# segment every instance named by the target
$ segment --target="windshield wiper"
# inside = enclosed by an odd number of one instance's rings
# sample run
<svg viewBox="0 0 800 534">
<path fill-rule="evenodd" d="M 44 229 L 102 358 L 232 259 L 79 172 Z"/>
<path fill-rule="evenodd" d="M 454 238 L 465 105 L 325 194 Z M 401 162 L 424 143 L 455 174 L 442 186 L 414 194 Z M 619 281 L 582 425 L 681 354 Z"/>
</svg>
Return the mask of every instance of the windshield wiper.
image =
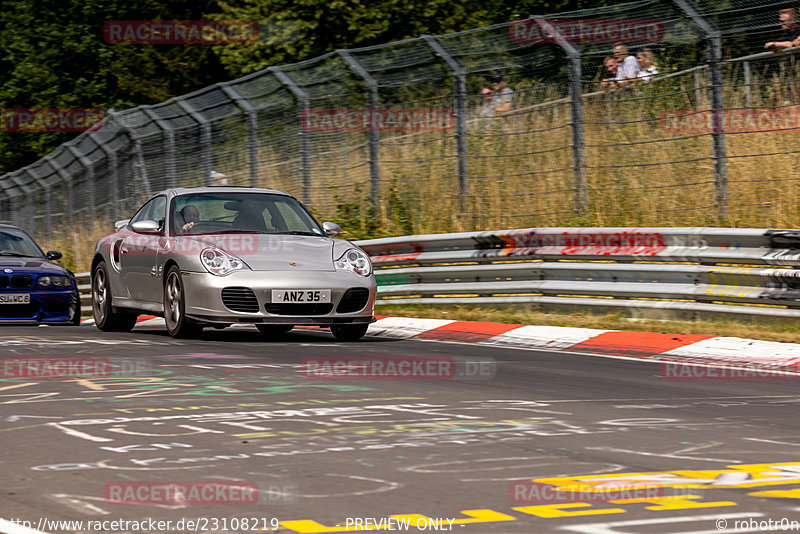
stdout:
<svg viewBox="0 0 800 534">
<path fill-rule="evenodd" d="M 0 251 L 0 256 L 4 256 L 23 257 L 35 257 L 37 256 L 32 256 L 27 254 L 9 251 L 2 251 L 1 253 Z"/>
<path fill-rule="evenodd" d="M 322 237 L 322 235 L 313 232 L 301 231 L 288 231 L 284 232 L 276 232 L 276 234 L 281 235 L 300 235 L 311 236 Z"/>
</svg>

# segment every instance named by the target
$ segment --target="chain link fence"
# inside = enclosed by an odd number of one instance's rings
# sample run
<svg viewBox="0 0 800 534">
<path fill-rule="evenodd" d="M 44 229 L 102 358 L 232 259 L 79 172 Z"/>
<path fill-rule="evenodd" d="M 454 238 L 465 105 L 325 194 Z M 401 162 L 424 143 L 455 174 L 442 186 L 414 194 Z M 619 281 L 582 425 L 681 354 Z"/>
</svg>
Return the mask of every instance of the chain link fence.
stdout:
<svg viewBox="0 0 800 534">
<path fill-rule="evenodd" d="M 382 235 L 543 226 L 715 226 L 798 227 L 800 82 L 795 54 L 763 52 L 765 41 L 781 40 L 778 11 L 793 4 L 763 0 L 647 0 L 588 10 L 537 17 L 449 35 L 428 36 L 361 49 L 340 50 L 300 63 L 272 68 L 161 103 L 106 114 L 102 126 L 82 133 L 32 165 L 0 176 L 0 219 L 30 229 L 35 235 L 69 244 L 107 230 L 112 221 L 128 217 L 148 196 L 164 188 L 223 184 L 281 189 L 296 195 L 321 218 Z M 625 42 L 633 53 L 647 49 L 655 57 L 658 75 L 617 88 L 603 87 L 604 60 L 617 42 Z M 481 92 L 500 74 L 513 91 L 512 107 L 499 112 Z"/>
</svg>

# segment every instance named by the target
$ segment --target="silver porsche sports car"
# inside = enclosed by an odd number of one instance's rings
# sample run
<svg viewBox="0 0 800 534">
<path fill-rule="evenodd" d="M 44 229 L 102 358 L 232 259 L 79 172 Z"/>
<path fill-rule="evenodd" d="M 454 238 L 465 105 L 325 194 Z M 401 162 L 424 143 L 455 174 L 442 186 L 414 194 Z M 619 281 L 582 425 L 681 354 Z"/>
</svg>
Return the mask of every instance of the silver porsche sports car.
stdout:
<svg viewBox="0 0 800 534">
<path fill-rule="evenodd" d="M 346 240 L 330 238 L 341 230 L 335 223 L 320 224 L 293 196 L 277 190 L 230 187 L 205 187 L 162 191 L 144 204 L 131 219 L 117 222 L 117 231 L 98 240 L 91 268 L 92 308 L 97 327 L 105 331 L 131 331 L 139 314 L 163 315 L 169 333 L 176 338 L 196 335 L 205 325 L 221 329 L 236 323 L 254 324 L 264 335 L 286 333 L 296 325 L 327 326 L 338 340 L 355 341 L 364 336 L 373 318 L 376 284 L 368 254 Z"/>
</svg>

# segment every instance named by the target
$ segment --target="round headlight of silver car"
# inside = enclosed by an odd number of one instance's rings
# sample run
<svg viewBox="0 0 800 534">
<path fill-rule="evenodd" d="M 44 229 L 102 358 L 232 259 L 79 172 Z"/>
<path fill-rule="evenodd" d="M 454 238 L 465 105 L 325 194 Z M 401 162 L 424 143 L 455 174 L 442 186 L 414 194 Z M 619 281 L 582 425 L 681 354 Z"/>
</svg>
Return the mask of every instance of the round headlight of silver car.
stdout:
<svg viewBox="0 0 800 534">
<path fill-rule="evenodd" d="M 237 257 L 216 248 L 211 247 L 203 250 L 200 254 L 200 259 L 202 264 L 209 273 L 219 276 L 224 276 L 238 270 L 251 270 L 244 261 Z"/>
<path fill-rule="evenodd" d="M 351 271 L 368 278 L 372 273 L 372 265 L 368 255 L 361 250 L 356 248 L 350 248 L 340 258 L 336 260 L 335 265 L 336 269 Z"/>
</svg>

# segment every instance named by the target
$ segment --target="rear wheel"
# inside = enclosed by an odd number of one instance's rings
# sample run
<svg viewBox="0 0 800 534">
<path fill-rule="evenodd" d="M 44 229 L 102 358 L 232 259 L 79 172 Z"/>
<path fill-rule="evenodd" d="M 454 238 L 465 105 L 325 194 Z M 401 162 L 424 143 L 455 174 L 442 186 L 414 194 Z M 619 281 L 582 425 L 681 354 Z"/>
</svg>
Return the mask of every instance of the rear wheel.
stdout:
<svg viewBox="0 0 800 534">
<path fill-rule="evenodd" d="M 112 299 L 108 274 L 108 270 L 104 261 L 101 261 L 96 267 L 92 276 L 92 307 L 93 315 L 97 328 L 103 331 L 114 332 L 126 332 L 132 330 L 136 323 L 137 313 L 116 312 L 111 305 L 111 299 Z M 78 322 L 80 319 L 80 307 L 78 304 L 77 311 Z"/>
<path fill-rule="evenodd" d="M 164 316 L 167 329 L 171 336 L 177 338 L 182 338 L 191 337 L 199 335 L 203 328 L 186 317 L 185 310 L 185 293 L 180 270 L 177 266 L 173 265 L 167 273 L 166 280 L 164 287 Z"/>
<path fill-rule="evenodd" d="M 275 337 L 280 336 L 287 333 L 293 329 L 294 325 L 285 325 L 263 324 L 256 324 L 257 329 L 266 337 Z"/>
<path fill-rule="evenodd" d="M 369 326 L 368 324 L 360 324 L 358 325 L 332 325 L 330 328 L 331 332 L 338 341 L 352 342 L 360 340 L 361 338 L 365 336 Z"/>
</svg>

